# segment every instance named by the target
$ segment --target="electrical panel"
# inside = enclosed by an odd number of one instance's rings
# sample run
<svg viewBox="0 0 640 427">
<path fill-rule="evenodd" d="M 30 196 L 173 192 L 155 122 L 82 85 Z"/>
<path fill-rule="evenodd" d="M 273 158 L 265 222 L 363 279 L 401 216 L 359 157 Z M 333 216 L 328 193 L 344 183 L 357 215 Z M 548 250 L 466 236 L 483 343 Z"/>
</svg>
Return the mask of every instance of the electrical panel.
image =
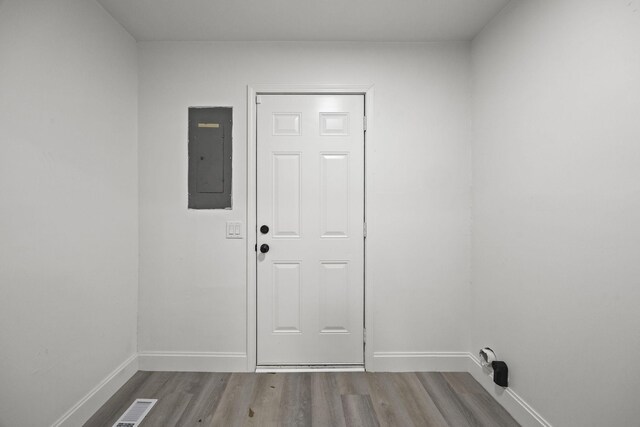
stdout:
<svg viewBox="0 0 640 427">
<path fill-rule="evenodd" d="M 232 107 L 193 107 L 188 109 L 188 153 L 189 157 L 188 184 L 188 208 L 193 209 L 226 209 L 231 208 L 232 170 Z"/>
</svg>

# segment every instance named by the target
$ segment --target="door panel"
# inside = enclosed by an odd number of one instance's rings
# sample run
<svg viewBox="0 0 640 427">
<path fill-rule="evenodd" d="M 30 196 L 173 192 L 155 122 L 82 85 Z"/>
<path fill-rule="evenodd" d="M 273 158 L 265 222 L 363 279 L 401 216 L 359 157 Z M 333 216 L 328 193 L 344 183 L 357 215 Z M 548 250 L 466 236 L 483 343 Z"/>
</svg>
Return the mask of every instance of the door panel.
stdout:
<svg viewBox="0 0 640 427">
<path fill-rule="evenodd" d="M 320 365 L 363 364 L 364 254 L 363 222 L 364 218 L 364 95 L 262 95 L 257 110 L 257 226 L 267 225 L 270 229 L 267 234 L 257 233 L 258 248 L 267 243 L 269 251 L 265 253 L 257 252 L 257 295 L 258 365 Z"/>
<path fill-rule="evenodd" d="M 349 317 L 349 262 L 322 262 L 321 266 L 319 287 L 320 291 L 319 307 L 320 309 L 320 324 L 321 328 L 320 333 L 328 334 L 333 333 L 349 333 L 350 326 Z"/>
<path fill-rule="evenodd" d="M 349 192 L 349 153 L 333 154 L 322 153 L 321 156 L 321 183 L 320 181 L 321 195 L 320 211 L 321 217 L 321 238 L 339 237 L 344 238 L 348 237 L 349 219 L 349 207 L 350 203 Z"/>
<path fill-rule="evenodd" d="M 273 270 L 273 333 L 301 333 L 300 328 L 300 288 L 301 282 L 300 263 L 286 263 L 278 262 L 272 264 Z"/>
<path fill-rule="evenodd" d="M 301 210 L 301 186 L 300 153 L 273 153 L 273 175 L 272 179 L 273 187 L 273 199 L 272 203 L 273 217 L 274 237 L 295 238 L 300 238 Z"/>
</svg>

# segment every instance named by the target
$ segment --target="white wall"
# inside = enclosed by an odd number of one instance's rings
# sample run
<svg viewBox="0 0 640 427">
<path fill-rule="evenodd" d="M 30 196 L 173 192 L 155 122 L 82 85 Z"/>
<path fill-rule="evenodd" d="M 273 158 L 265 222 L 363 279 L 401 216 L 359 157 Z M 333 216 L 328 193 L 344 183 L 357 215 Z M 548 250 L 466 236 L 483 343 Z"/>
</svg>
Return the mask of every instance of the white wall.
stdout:
<svg viewBox="0 0 640 427">
<path fill-rule="evenodd" d="M 39 1 L 7 0 L 0 6 L 0 205 L 0 426 L 44 426 L 53 423 L 136 350 L 137 258 L 137 70 L 135 41 L 95 2 L 78 0 Z"/>
<path fill-rule="evenodd" d="M 532 1 L 514 0 L 473 42 L 474 107 L 473 180 L 473 233 L 472 268 L 474 319 L 483 314 L 484 323 L 473 322 L 472 351 L 490 344 L 509 365 L 512 388 L 555 426 L 636 426 L 640 417 L 640 365 L 637 360 L 640 349 L 640 137 L 640 2 L 636 0 L 592 0 Z"/>
<path fill-rule="evenodd" d="M 246 220 L 246 93 L 248 84 L 280 83 L 315 84 L 375 84 L 375 117 L 377 137 L 367 148 L 370 172 L 368 210 L 368 262 L 373 273 L 367 278 L 375 290 L 370 308 L 375 312 L 375 351 L 467 351 L 468 346 L 470 211 L 470 112 L 469 47 L 467 43 L 427 44 L 279 43 L 155 43 L 139 43 L 140 275 L 140 312 L 139 347 L 141 352 L 246 352 L 246 261 L 245 240 L 225 240 L 223 223 L 228 220 Z M 233 106 L 233 211 L 187 211 L 187 108 L 191 106 Z"/>
</svg>

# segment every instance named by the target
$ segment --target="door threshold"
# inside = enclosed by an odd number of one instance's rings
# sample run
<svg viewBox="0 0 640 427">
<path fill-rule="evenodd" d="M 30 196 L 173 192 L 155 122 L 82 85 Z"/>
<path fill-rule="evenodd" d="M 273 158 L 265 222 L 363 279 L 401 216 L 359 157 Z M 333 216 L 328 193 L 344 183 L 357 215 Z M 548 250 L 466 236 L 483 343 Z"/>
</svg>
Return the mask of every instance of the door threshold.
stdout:
<svg viewBox="0 0 640 427">
<path fill-rule="evenodd" d="M 255 372 L 258 373 L 297 373 L 320 372 L 365 372 L 364 365 L 348 365 L 343 365 L 261 365 L 257 366 Z"/>
</svg>

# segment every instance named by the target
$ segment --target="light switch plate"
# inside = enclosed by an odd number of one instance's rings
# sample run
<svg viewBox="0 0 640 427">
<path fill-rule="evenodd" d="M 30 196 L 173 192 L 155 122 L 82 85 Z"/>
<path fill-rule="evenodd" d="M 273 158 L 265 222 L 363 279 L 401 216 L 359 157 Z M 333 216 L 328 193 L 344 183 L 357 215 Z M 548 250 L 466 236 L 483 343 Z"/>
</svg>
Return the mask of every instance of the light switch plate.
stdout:
<svg viewBox="0 0 640 427">
<path fill-rule="evenodd" d="M 241 221 L 226 221 L 226 239 L 243 239 L 243 229 Z"/>
</svg>

